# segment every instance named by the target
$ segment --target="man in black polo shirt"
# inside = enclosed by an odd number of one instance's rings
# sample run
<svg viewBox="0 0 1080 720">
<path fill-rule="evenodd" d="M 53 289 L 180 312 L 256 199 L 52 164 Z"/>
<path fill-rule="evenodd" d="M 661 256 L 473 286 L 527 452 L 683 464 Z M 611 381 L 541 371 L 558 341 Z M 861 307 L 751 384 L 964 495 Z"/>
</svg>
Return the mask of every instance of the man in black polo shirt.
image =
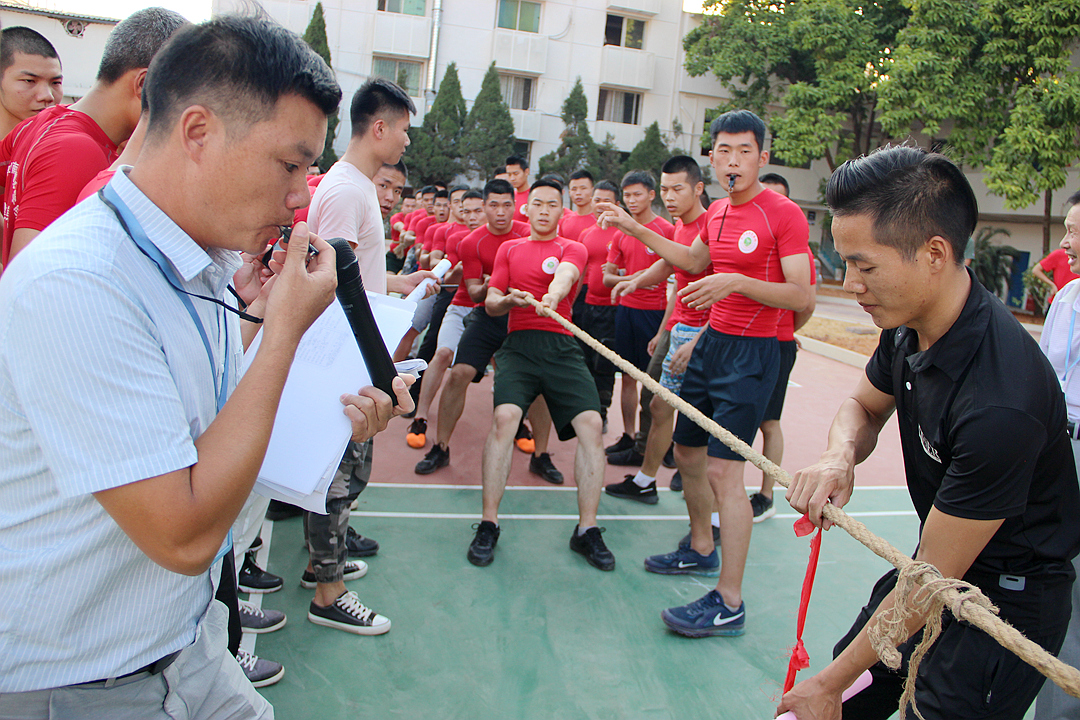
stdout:
<svg viewBox="0 0 1080 720">
<path fill-rule="evenodd" d="M 1065 402 L 1053 371 L 1033 339 L 963 265 L 963 249 L 977 222 L 976 200 L 964 175 L 945 157 L 909 147 L 895 147 L 846 163 L 831 177 L 827 189 L 836 247 L 846 263 L 845 285 L 882 330 L 879 346 L 854 393 L 842 405 L 830 429 L 828 448 L 818 464 L 797 473 L 787 499 L 819 525 L 826 501 L 842 507 L 852 496 L 855 465 L 868 456 L 886 419 L 897 409 L 908 488 L 922 524 L 916 558 L 933 564 L 947 577 L 961 578 L 978 586 L 1000 609 L 1000 616 L 1052 653 L 1059 651 L 1069 619 L 1074 558 L 1080 550 L 1080 492 L 1066 429 Z M 1044 682 L 1043 676 L 979 630 L 945 615 L 942 634 L 921 663 L 914 702 L 926 718 L 1022 718 Z M 800 719 L 841 717 L 840 693 L 869 667 L 873 685 L 843 704 L 843 717 L 885 718 L 896 712 L 905 677 L 878 664 L 864 627 L 892 604 L 896 573 L 882 577 L 849 633 L 837 644 L 834 662 L 784 695 L 779 711 L 794 710 Z M 907 623 L 910 639 L 899 647 L 907 659 L 927 618 L 914 616 Z"/>
</svg>

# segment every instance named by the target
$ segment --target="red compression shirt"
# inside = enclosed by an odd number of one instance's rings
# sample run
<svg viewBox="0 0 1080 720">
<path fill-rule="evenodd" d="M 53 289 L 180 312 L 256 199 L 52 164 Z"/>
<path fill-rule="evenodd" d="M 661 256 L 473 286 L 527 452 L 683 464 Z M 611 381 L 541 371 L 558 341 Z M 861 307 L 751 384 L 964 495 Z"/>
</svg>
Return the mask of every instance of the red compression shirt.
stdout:
<svg viewBox="0 0 1080 720">
<path fill-rule="evenodd" d="M 1052 273 L 1052 279 L 1058 291 L 1066 284 L 1079 276 L 1073 274 L 1069 266 L 1069 261 L 1064 249 L 1059 248 L 1041 260 L 1038 264 L 1045 272 Z"/>
<path fill-rule="evenodd" d="M 619 232 L 613 239 L 607 260 L 624 269 L 627 276 L 650 267 L 659 259 L 655 252 L 634 237 Z M 666 283 L 661 282 L 654 287 L 640 289 L 622 298 L 620 304 L 629 308 L 665 311 L 667 304 Z M 668 239 L 673 239 L 675 227 L 660 217 L 655 217 L 646 227 Z"/>
<path fill-rule="evenodd" d="M 561 218 L 559 225 L 559 235 L 572 240 L 581 241 L 581 235 L 587 230 L 596 226 L 596 217 L 591 213 L 584 215 L 579 215 L 575 212 L 570 211 Z"/>
<path fill-rule="evenodd" d="M 587 289 L 585 300 L 587 304 L 599 306 L 612 306 L 611 297 L 611 288 L 606 287 L 603 282 L 603 266 L 606 262 L 615 236 L 621 234 L 619 230 L 613 227 L 602 229 L 595 225 L 583 232 L 580 240 L 586 247 L 588 254 L 588 262 L 585 278 Z"/>
<path fill-rule="evenodd" d="M 676 301 L 675 308 L 666 327 L 669 331 L 677 323 L 695 327 L 701 327 L 705 325 L 709 314 L 709 310 L 697 310 L 689 308 L 681 298 Z M 684 225 L 680 219 L 676 221 L 673 240 L 688 247 L 704 232 L 707 213 L 702 213 L 697 219 L 688 225 Z M 676 293 L 692 282 L 712 274 L 709 269 L 697 274 L 690 274 L 683 270 L 675 267 L 676 287 Z"/>
<path fill-rule="evenodd" d="M 507 233 L 500 235 L 491 234 L 489 225 L 484 225 L 458 241 L 457 251 L 462 263 L 462 281 L 452 301 L 453 304 L 463 305 L 471 301 L 466 290 L 466 279 L 483 280 L 484 276 L 492 274 L 495 258 L 499 247 L 505 242 L 527 236 L 530 232 L 529 226 L 525 223 L 514 221 Z"/>
<path fill-rule="evenodd" d="M 489 285 L 507 294 L 510 287 L 531 293 L 538 301 L 546 294 L 559 264 L 569 262 L 575 265 L 580 273 L 585 267 L 587 252 L 583 244 L 563 238 L 557 237 L 548 241 L 532 241 L 529 237 L 506 243 L 499 247 Z M 512 308 L 509 313 L 508 332 L 533 329 L 569 335 L 568 331 L 552 319 L 538 315 L 532 306 Z M 572 290 L 557 306 L 557 312 L 564 317 L 570 317 Z"/>
<path fill-rule="evenodd" d="M 419 219 L 414 227 L 414 231 L 416 236 L 416 243 L 422 246 L 424 252 L 431 253 L 431 243 L 433 239 L 433 230 L 439 224 L 435 216 L 431 215 Z"/>
<path fill-rule="evenodd" d="M 777 338 L 781 341 L 794 341 L 794 312 L 784 308 L 780 313 L 777 330 Z M 813 286 L 816 286 L 816 270 L 814 258 L 811 251 L 808 256 L 810 267 L 812 292 L 814 292 Z"/>
<path fill-rule="evenodd" d="M 462 223 L 448 221 L 436 227 L 431 242 L 431 252 L 438 251 L 443 252 L 446 256 L 447 239 L 450 233 L 465 229 L 467 227 Z"/>
<path fill-rule="evenodd" d="M 800 208 L 787 198 L 766 188 L 747 203 L 731 206 L 727 198 L 715 201 L 707 212 L 706 232 L 714 273 L 736 273 L 767 282 L 785 282 L 780 258 L 808 253 L 808 224 Z M 735 293 L 712 305 L 710 316 L 710 326 L 719 332 L 732 335 L 754 337 L 775 337 L 780 310 Z M 718 236 L 722 224 L 724 234 Z"/>
</svg>

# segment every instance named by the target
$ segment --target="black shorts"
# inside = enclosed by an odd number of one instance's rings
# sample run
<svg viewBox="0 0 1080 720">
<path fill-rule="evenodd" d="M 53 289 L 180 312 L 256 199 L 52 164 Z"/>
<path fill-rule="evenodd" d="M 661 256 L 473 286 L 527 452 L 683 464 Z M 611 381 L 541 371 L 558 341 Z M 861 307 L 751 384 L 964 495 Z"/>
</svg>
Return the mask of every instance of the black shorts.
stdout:
<svg viewBox="0 0 1080 720">
<path fill-rule="evenodd" d="M 778 378 L 764 415 L 763 421 L 780 420 L 785 400 L 789 377 L 796 359 L 797 345 L 796 341 L 779 341 L 780 351 L 780 365 Z"/>
<path fill-rule="evenodd" d="M 618 354 L 642 371 L 646 371 L 651 356 L 648 352 L 648 344 L 658 333 L 664 314 L 664 310 L 647 310 L 617 306 L 615 316 L 615 349 Z"/>
<path fill-rule="evenodd" d="M 591 410 L 599 413 L 601 408 L 595 383 L 587 368 L 580 347 L 572 336 L 541 330 L 522 330 L 510 333 L 495 356 L 496 364 L 493 393 L 494 406 L 509 404 L 517 405 L 525 413 L 539 394 L 544 396 L 560 441 L 566 441 L 576 436 L 571 421 L 582 413 Z"/>
<path fill-rule="evenodd" d="M 488 315 L 482 304 L 474 309 L 465 319 L 465 328 L 459 342 L 453 365 L 466 364 L 477 370 L 472 382 L 479 383 L 483 377 L 487 366 L 495 352 L 501 347 L 507 336 L 508 314 L 493 318 Z"/>
<path fill-rule="evenodd" d="M 779 344 L 776 338 L 740 337 L 724 334 L 709 327 L 696 346 L 685 374 L 679 396 L 750 445 L 762 421 L 767 404 L 775 386 L 779 368 Z M 673 436 L 674 443 L 691 447 L 708 446 L 709 456 L 740 461 L 744 458 L 680 413 Z"/>
<path fill-rule="evenodd" d="M 594 305 L 582 302 L 574 307 L 573 320 L 576 325 L 607 347 L 614 350 L 615 318 L 616 306 L 606 306 Z M 608 360 L 589 347 L 581 343 L 590 370 L 594 375 L 607 376 L 613 376 L 616 371 L 615 366 Z"/>
<path fill-rule="evenodd" d="M 443 318 L 457 290 L 457 286 L 449 287 L 444 286 L 436 297 L 433 307 L 432 314 L 428 328 L 418 352 L 418 357 L 430 363 L 438 347 L 438 337 Z"/>
<path fill-rule="evenodd" d="M 978 628 L 958 621 L 947 611 L 943 617 L 941 634 L 921 662 L 915 692 L 915 703 L 927 720 L 1021 720 L 1043 685 L 1044 676 Z M 1059 652 L 1068 626 L 1071 612 L 1070 596 L 1072 583 L 1067 577 L 1026 578 L 1023 591 L 1006 590 L 998 585 L 999 576 L 979 576 L 970 572 L 964 579 L 979 586 L 983 592 L 1000 610 L 1000 617 L 1021 631 L 1024 635 L 1055 655 Z M 900 647 L 903 665 L 898 673 L 879 663 L 871 667 L 872 685 L 843 704 L 843 716 L 870 720 L 885 719 L 897 713 L 910 655 L 922 636 L 920 631 Z M 877 582 L 868 602 L 845 637 L 834 647 L 834 658 L 854 639 L 896 583 L 897 573 L 894 569 Z M 909 708 L 908 717 L 915 717 Z"/>
<path fill-rule="evenodd" d="M 403 257 L 399 258 L 393 251 L 388 251 L 386 254 L 386 267 L 387 271 L 394 274 L 398 274 L 403 269 L 405 261 Z"/>
</svg>

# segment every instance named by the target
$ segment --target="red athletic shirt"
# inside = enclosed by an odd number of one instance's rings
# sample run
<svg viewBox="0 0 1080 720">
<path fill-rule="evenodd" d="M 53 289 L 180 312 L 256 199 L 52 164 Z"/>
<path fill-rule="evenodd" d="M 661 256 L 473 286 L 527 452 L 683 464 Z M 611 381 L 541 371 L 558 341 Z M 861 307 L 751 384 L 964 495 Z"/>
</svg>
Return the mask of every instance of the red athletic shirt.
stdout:
<svg viewBox="0 0 1080 720">
<path fill-rule="evenodd" d="M 689 308 L 680 297 L 676 302 L 674 310 L 665 329 L 669 330 L 678 322 L 689 326 L 700 327 L 705 325 L 709 314 L 709 310 L 697 310 Z M 681 219 L 676 221 L 673 240 L 688 247 L 701 235 L 705 228 L 707 213 L 702 213 L 696 220 L 688 225 L 684 225 Z M 706 277 L 712 273 L 709 269 L 697 274 L 691 274 L 681 269 L 676 267 L 675 271 L 676 283 L 676 291 L 680 291 L 693 281 Z"/>
<path fill-rule="evenodd" d="M 1038 263 L 1045 273 L 1052 273 L 1052 279 L 1058 291 L 1066 284 L 1077 277 L 1070 269 L 1067 255 L 1064 249 L 1060 248 L 1052 252 Z"/>
<path fill-rule="evenodd" d="M 466 289 L 466 279 L 482 280 L 485 275 L 490 276 L 493 270 L 495 257 L 499 248 L 504 242 L 527 236 L 530 232 L 529 224 L 513 221 L 511 227 L 507 233 L 500 235 L 491 234 L 489 225 L 484 225 L 460 239 L 457 245 L 457 252 L 462 264 L 462 279 L 457 292 L 452 300 L 452 304 L 463 305 L 469 304 L 473 305 Z"/>
<path fill-rule="evenodd" d="M 613 227 L 602 229 L 595 225 L 583 232 L 579 241 L 586 246 L 588 262 L 585 277 L 587 288 L 585 299 L 586 304 L 601 306 L 611 306 L 616 303 L 611 302 L 611 288 L 606 287 L 603 282 L 603 266 L 606 262 L 614 237 L 621 232 Z"/>
<path fill-rule="evenodd" d="M 80 202 L 92 195 L 96 193 L 110 182 L 116 171 L 109 168 L 106 168 L 97 174 L 87 183 L 79 194 L 76 203 Z"/>
<path fill-rule="evenodd" d="M 520 221 L 528 223 L 528 217 L 524 208 L 528 201 L 529 191 L 527 187 L 524 191 L 520 192 L 515 191 L 515 221 Z"/>
<path fill-rule="evenodd" d="M 325 174 L 314 175 L 308 176 L 307 183 L 311 196 L 313 197 L 317 188 L 325 176 Z M 294 224 L 302 221 L 307 222 L 309 214 L 310 202 L 309 204 L 294 211 Z"/>
<path fill-rule="evenodd" d="M 567 211 L 561 219 L 559 225 L 559 235 L 572 240 L 581 241 L 581 235 L 588 229 L 596 226 L 596 217 L 591 213 L 584 215 L 579 215 L 575 212 Z"/>
<path fill-rule="evenodd" d="M 499 247 L 489 285 L 507 293 L 510 287 L 531 293 L 538 301 L 546 294 L 560 262 L 571 262 L 582 272 L 586 263 L 587 251 L 581 243 L 563 238 L 557 237 L 549 241 L 533 241 L 527 238 L 505 243 Z M 533 329 L 569 335 L 568 331 L 552 319 L 538 315 L 532 306 L 512 308 L 509 313 L 508 332 Z M 572 290 L 557 306 L 557 313 L 569 319 L 571 312 L 571 297 L 575 294 Z"/>
<path fill-rule="evenodd" d="M 613 238 L 607 260 L 624 269 L 627 276 L 648 268 L 660 259 L 655 252 L 634 237 L 619 233 Z M 629 308 L 665 311 L 667 304 L 666 283 L 661 282 L 656 287 L 640 289 L 622 298 L 620 302 L 624 306 Z M 672 239 L 674 235 L 674 226 L 659 216 L 645 226 L 668 239 Z"/>
<path fill-rule="evenodd" d="M 738 273 L 767 282 L 786 282 L 780 263 L 781 258 L 808 253 L 808 224 L 801 210 L 794 202 L 766 188 L 751 200 L 732 207 L 727 198 L 715 201 L 707 211 L 706 234 L 715 273 Z M 732 294 L 711 306 L 710 324 L 713 329 L 729 335 L 756 337 L 775 337 L 780 310 L 760 303 L 740 294 Z M 722 223 L 723 235 L 717 238 Z"/>
<path fill-rule="evenodd" d="M 423 247 L 424 252 L 431 253 L 431 243 L 433 239 L 433 234 L 432 230 L 433 226 L 440 224 L 434 215 L 430 215 L 419 219 L 414 227 L 414 231 L 416 236 L 416 243 Z"/>
<path fill-rule="evenodd" d="M 466 226 L 462 223 L 448 221 L 436 227 L 432 237 L 431 248 L 432 252 L 436 251 L 440 251 L 447 255 L 447 240 L 450 234 L 462 230 L 467 230 Z"/>
<path fill-rule="evenodd" d="M 110 166 L 118 157 L 117 147 L 90 116 L 65 106 L 52 106 L 19 124 L 0 144 L 0 167 L 5 173 L 3 212 L 4 230 L 0 260 L 5 267 L 9 262 L 14 230 L 24 228 L 41 231 L 75 204 L 80 192 L 95 175 Z"/>
<path fill-rule="evenodd" d="M 420 207 L 405 216 L 405 226 L 406 230 L 415 230 L 415 226 L 418 221 L 424 217 L 428 216 L 427 211 L 422 207 Z"/>
<path fill-rule="evenodd" d="M 777 330 L 777 338 L 781 341 L 794 341 L 794 312 L 784 308 L 780 313 Z M 811 274 L 811 286 L 816 285 L 816 270 L 814 258 L 811 251 L 808 256 Z M 811 292 L 815 292 L 812 288 Z"/>
</svg>

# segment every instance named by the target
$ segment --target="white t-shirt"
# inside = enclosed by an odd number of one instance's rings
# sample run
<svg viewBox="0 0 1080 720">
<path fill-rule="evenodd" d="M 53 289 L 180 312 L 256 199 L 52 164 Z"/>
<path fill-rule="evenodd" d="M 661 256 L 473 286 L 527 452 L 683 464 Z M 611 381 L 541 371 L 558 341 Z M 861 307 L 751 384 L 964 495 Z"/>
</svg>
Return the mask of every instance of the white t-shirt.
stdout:
<svg viewBox="0 0 1080 720">
<path fill-rule="evenodd" d="M 341 160 L 334 164 L 317 187 L 309 209 L 308 220 L 310 230 L 326 240 L 339 237 L 345 238 L 352 246 L 359 262 L 361 276 L 366 290 L 386 294 L 385 240 L 380 208 L 375 186 L 358 168 L 348 162 Z"/>
</svg>

